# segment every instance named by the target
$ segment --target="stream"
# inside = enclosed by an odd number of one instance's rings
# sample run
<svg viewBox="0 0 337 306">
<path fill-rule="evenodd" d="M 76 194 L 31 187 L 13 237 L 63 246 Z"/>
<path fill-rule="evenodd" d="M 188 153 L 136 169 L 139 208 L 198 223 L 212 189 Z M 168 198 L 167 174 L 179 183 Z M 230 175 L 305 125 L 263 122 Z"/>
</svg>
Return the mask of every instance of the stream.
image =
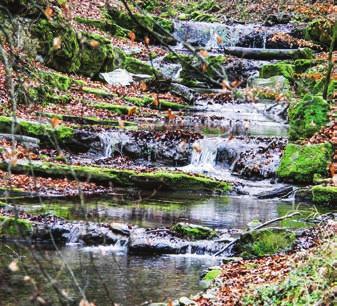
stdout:
<svg viewBox="0 0 337 306">
<path fill-rule="evenodd" d="M 118 203 L 108 196 L 85 200 L 85 213 L 76 211 L 77 203 L 70 200 L 45 202 L 49 209 L 57 207 L 76 207 L 71 209 L 68 217 L 70 220 L 129 224 L 143 228 L 159 228 L 168 227 L 178 222 L 186 222 L 205 226 L 224 231 L 239 231 L 247 228 L 247 224 L 253 220 L 266 221 L 285 214 L 295 208 L 291 199 L 257 199 L 260 193 L 289 186 L 276 182 L 275 175 L 282 151 L 287 142 L 287 126 L 284 121 L 268 111 L 269 103 L 220 102 L 203 96 L 197 99 L 193 108 L 185 112 L 179 124 L 179 129 L 200 134 L 184 142 L 185 148 L 179 151 L 180 141 L 167 144 L 158 140 L 150 142 L 131 132 L 102 131 L 97 146 L 82 159 L 83 163 L 104 162 L 117 152 L 132 159 L 134 165 L 149 165 L 153 167 L 176 168 L 187 172 L 198 173 L 232 182 L 234 187 L 229 196 L 200 196 L 199 194 L 159 193 L 149 199 L 142 199 L 138 201 Z M 110 246 L 84 246 L 78 243 L 68 243 L 57 252 L 43 245 L 33 251 L 51 275 L 55 276 L 66 287 L 70 288 L 69 296 L 79 296 L 67 271 L 61 263 L 61 257 L 74 273 L 80 286 L 84 288 L 89 301 L 93 301 L 98 305 L 109 305 L 111 302 L 102 285 L 104 283 L 113 301 L 123 306 L 146 305 L 151 302 L 160 302 L 179 297 L 195 294 L 202 289 L 200 282 L 201 273 L 209 267 L 221 264 L 221 259 L 207 254 L 198 255 L 187 251 L 183 254 L 175 254 L 149 255 L 129 254 L 125 246 L 117 243 Z M 216 35 L 221 35 L 225 46 L 268 47 L 266 43 L 268 36 L 281 31 L 288 33 L 292 30 L 291 26 L 285 25 L 265 28 L 259 25 L 227 25 L 192 22 L 181 22 L 176 24 L 175 36 L 186 41 L 192 45 L 209 49 L 213 52 L 222 52 L 217 43 Z M 178 127 L 158 121 L 144 129 L 148 131 L 173 131 Z M 9 292 L 4 296 L 0 296 L 0 302 L 14 303 L 21 296 L 28 294 L 18 288 L 19 292 Z M 26 211 L 39 210 L 43 206 L 38 202 L 19 204 Z M 29 258 L 24 249 L 15 245 L 14 250 L 22 256 Z M 1 254 L 9 254 L 12 247 L 5 244 L 0 249 Z M 179 67 L 169 67 L 171 75 L 178 77 Z M 181 44 L 174 47 L 178 51 L 185 52 Z M 304 204 L 303 209 L 311 208 Z"/>
</svg>

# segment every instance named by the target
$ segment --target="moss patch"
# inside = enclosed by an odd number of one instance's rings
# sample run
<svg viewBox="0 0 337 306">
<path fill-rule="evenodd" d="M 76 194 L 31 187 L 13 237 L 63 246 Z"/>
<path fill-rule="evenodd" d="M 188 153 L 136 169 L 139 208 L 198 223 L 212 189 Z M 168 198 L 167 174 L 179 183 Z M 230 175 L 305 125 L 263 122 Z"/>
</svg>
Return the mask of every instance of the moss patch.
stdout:
<svg viewBox="0 0 337 306">
<path fill-rule="evenodd" d="M 212 238 L 216 236 L 216 232 L 212 229 L 210 228 L 198 225 L 186 223 L 177 223 L 172 227 L 172 231 L 176 232 L 176 233 L 190 239 L 208 239 Z"/>
<path fill-rule="evenodd" d="M 277 170 L 277 176 L 285 181 L 301 184 L 309 184 L 313 182 L 314 176 L 315 174 L 325 176 L 327 175 L 327 169 L 328 165 L 331 161 L 333 149 L 331 143 L 323 143 L 325 144 L 308 145 L 300 146 L 302 145 L 289 144 L 287 145 L 283 154 L 279 168 Z"/>
<path fill-rule="evenodd" d="M 321 129 L 321 127 L 328 123 L 329 119 L 328 118 L 329 106 L 328 102 L 324 100 L 321 96 L 315 96 L 307 95 L 288 110 L 290 127 L 289 132 L 289 136 L 291 140 L 295 140 L 303 138 L 308 138 L 312 136 Z"/>
<path fill-rule="evenodd" d="M 31 233 L 32 229 L 32 225 L 29 221 L 17 218 L 11 217 L 0 216 L 0 237 L 11 238 L 20 238 L 28 236 Z"/>
<path fill-rule="evenodd" d="M 203 276 L 202 280 L 207 281 L 212 281 L 219 277 L 221 274 L 221 269 L 213 269 L 209 271 L 208 271 L 204 277 Z"/>
<path fill-rule="evenodd" d="M 134 170 L 108 168 L 104 168 L 85 166 L 70 166 L 63 164 L 59 164 L 44 162 L 33 162 L 30 164 L 27 162 L 21 161 L 11 168 L 13 172 L 20 173 L 29 173 L 33 170 L 34 174 L 46 177 L 66 177 L 73 179 L 75 174 L 77 179 L 86 181 L 90 181 L 107 185 L 112 184 L 123 187 L 138 187 L 151 190 L 160 188 L 160 190 L 187 190 L 204 191 L 208 192 L 213 191 L 225 192 L 231 189 L 228 183 L 201 176 L 191 175 L 185 173 L 174 171 L 168 171 L 138 172 Z M 2 161 L 0 168 L 5 170 L 9 165 Z"/>
<path fill-rule="evenodd" d="M 320 186 L 315 186 L 312 188 L 313 200 L 314 202 L 318 204 L 337 205 L 337 187 L 335 186 L 326 186 L 318 185 Z"/>
<path fill-rule="evenodd" d="M 43 144 L 48 144 L 52 143 L 56 139 L 58 143 L 62 145 L 70 143 L 73 138 L 74 133 L 73 129 L 68 127 L 60 126 L 54 129 L 48 124 L 43 124 L 35 122 L 31 122 L 22 120 L 18 120 L 15 124 L 15 133 L 18 134 L 39 138 Z M 11 133 L 12 129 L 12 125 L 13 119 L 10 117 L 0 116 L 0 133 Z"/>
<path fill-rule="evenodd" d="M 279 63 L 273 64 L 268 64 L 263 66 L 260 71 L 260 77 L 263 78 L 269 78 L 274 76 L 281 75 L 285 77 L 285 78 L 289 80 L 293 80 L 295 72 L 293 64 L 289 64 L 280 62 Z"/>
<path fill-rule="evenodd" d="M 148 106 L 152 108 L 157 108 L 161 110 L 165 110 L 169 109 L 174 110 L 180 110 L 189 108 L 189 106 L 182 104 L 180 104 L 163 99 L 159 99 L 159 103 L 158 107 L 153 104 L 154 102 L 154 97 L 145 96 L 143 97 L 125 97 L 124 99 L 129 102 L 135 105 L 140 106 Z"/>
<path fill-rule="evenodd" d="M 263 230 L 257 231 L 250 234 L 245 234 L 240 238 L 239 245 L 239 250 L 240 256 L 245 258 L 258 257 L 275 254 L 279 252 L 291 249 L 292 246 L 295 241 L 295 234 L 281 229 L 265 229 Z"/>
<path fill-rule="evenodd" d="M 112 112 L 117 114 L 126 115 L 130 113 L 131 109 L 131 107 L 123 105 L 114 104 L 104 103 L 96 103 L 92 104 L 94 108 L 106 110 L 108 110 Z M 138 112 L 137 108 L 136 110 L 136 114 Z"/>
</svg>

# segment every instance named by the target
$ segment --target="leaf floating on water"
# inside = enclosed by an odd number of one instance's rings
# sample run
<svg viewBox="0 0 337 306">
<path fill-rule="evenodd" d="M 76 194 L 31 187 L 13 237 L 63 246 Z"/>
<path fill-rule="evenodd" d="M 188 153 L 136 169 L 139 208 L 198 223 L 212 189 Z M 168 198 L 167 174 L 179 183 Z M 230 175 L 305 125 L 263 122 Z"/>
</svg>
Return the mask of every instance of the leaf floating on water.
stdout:
<svg viewBox="0 0 337 306">
<path fill-rule="evenodd" d="M 56 36 L 53 40 L 53 48 L 54 50 L 58 50 L 61 49 L 62 45 L 62 39 L 59 35 L 57 38 Z"/>
</svg>

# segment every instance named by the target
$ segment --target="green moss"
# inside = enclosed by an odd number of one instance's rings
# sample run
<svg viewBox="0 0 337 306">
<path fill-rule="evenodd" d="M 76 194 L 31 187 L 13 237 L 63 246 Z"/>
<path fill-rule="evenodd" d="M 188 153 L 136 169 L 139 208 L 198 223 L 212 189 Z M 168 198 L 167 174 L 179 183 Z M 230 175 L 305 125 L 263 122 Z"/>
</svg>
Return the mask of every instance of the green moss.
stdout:
<svg viewBox="0 0 337 306">
<path fill-rule="evenodd" d="M 289 273 L 284 279 L 275 283 L 264 283 L 254 286 L 254 290 L 246 294 L 242 301 L 242 305 L 278 305 L 283 306 L 296 305 L 300 306 L 309 305 L 335 305 L 335 298 L 334 289 L 337 277 L 335 266 L 336 258 L 336 246 L 337 240 L 336 235 L 324 242 L 322 246 L 315 248 L 305 260 L 300 260 L 297 264 L 293 264 Z"/>
<path fill-rule="evenodd" d="M 315 186 L 312 188 L 313 200 L 314 202 L 318 204 L 337 205 L 337 187 L 335 186 L 326 186 L 318 185 L 320 186 Z"/>
<path fill-rule="evenodd" d="M 247 258 L 256 257 L 260 257 L 268 255 L 272 255 L 290 249 L 295 241 L 295 234 L 285 230 L 279 229 L 263 229 L 265 230 L 256 231 L 250 234 L 245 234 L 240 238 L 239 247 L 239 252 L 241 257 Z"/>
<path fill-rule="evenodd" d="M 128 71 L 135 74 L 142 74 L 153 75 L 154 72 L 152 66 L 142 61 L 129 56 L 127 56 L 124 60 L 123 64 L 122 66 Z"/>
<path fill-rule="evenodd" d="M 199 192 L 206 191 L 206 192 L 215 191 L 224 192 L 230 190 L 230 184 L 202 176 L 197 176 L 175 171 L 165 171 L 139 172 L 132 170 L 108 168 L 104 168 L 85 166 L 70 166 L 63 164 L 59 164 L 44 162 L 33 162 L 30 164 L 27 162 L 21 161 L 11 168 L 14 173 L 31 173 L 32 169 L 35 175 L 54 177 L 67 177 L 73 179 L 75 174 L 77 179 L 84 181 L 91 181 L 108 185 L 112 184 L 123 187 L 138 187 L 151 190 L 160 188 L 160 190 L 194 190 Z M 7 169 L 8 164 L 3 161 L 0 165 L 0 169 Z"/>
<path fill-rule="evenodd" d="M 76 72 L 79 68 L 81 64 L 80 61 L 80 45 L 76 33 L 66 21 L 58 17 L 50 20 L 40 19 L 37 24 L 34 25 L 33 30 L 34 36 L 39 39 L 40 44 L 39 51 L 41 53 L 45 56 L 47 65 L 52 67 L 59 71 L 66 72 Z M 55 47 L 55 39 L 59 40 L 61 44 L 59 47 Z"/>
<path fill-rule="evenodd" d="M 108 98 L 116 96 L 117 95 L 113 94 L 110 92 L 100 88 L 82 87 L 82 91 L 86 93 L 93 94 L 100 97 L 106 97 Z"/>
<path fill-rule="evenodd" d="M 143 106 L 148 106 L 152 108 L 157 108 L 163 110 L 169 110 L 167 109 L 176 110 L 180 110 L 189 108 L 189 106 L 183 104 L 179 104 L 174 102 L 168 101 L 164 99 L 159 99 L 159 106 L 157 107 L 153 105 L 154 99 L 154 98 L 149 96 L 145 96 L 143 97 L 125 97 L 124 99 L 129 102 L 135 105 L 145 107 Z"/>
<path fill-rule="evenodd" d="M 22 219 L 11 217 L 0 216 L 0 237 L 13 238 L 20 238 L 28 236 L 31 233 L 32 229 L 32 225 L 30 221 Z"/>
<path fill-rule="evenodd" d="M 328 165 L 331 161 L 333 149 L 331 143 L 323 143 L 325 144 L 307 145 L 302 146 L 293 144 L 287 145 L 283 154 L 279 168 L 277 170 L 277 176 L 285 181 L 303 184 L 309 184 L 313 182 L 314 176 L 315 174 L 319 174 L 323 176 L 327 176 L 327 169 Z"/>
<path fill-rule="evenodd" d="M 213 269 L 209 271 L 208 271 L 204 277 L 203 276 L 202 280 L 207 281 L 212 281 L 219 277 L 221 274 L 221 269 Z"/>
<path fill-rule="evenodd" d="M 309 69 L 314 67 L 325 62 L 324 61 L 324 60 L 305 59 L 304 59 L 298 59 L 294 61 L 294 69 L 296 73 L 303 73 Z"/>
<path fill-rule="evenodd" d="M 68 206 L 50 205 L 43 205 L 43 206 L 31 212 L 32 214 L 39 215 L 51 215 L 55 216 L 59 218 L 70 219 L 71 217 L 71 213 L 72 207 Z"/>
<path fill-rule="evenodd" d="M 31 122 L 22 120 L 18 120 L 15 125 L 15 132 L 19 134 L 39 138 L 43 144 L 49 144 L 55 139 L 61 144 L 67 144 L 72 140 L 74 133 L 73 129 L 68 127 L 60 126 L 54 129 L 48 124 L 43 124 L 35 122 Z M 11 133 L 13 119 L 9 117 L 0 116 L 0 133 Z"/>
<path fill-rule="evenodd" d="M 216 232 L 213 229 L 206 227 L 198 225 L 186 223 L 177 223 L 172 227 L 172 231 L 173 231 L 187 238 L 195 240 L 200 239 L 208 239 L 212 238 L 216 236 Z"/>
<path fill-rule="evenodd" d="M 63 91 L 68 91 L 73 83 L 73 80 L 69 77 L 65 75 L 58 73 L 49 72 L 43 71 L 38 71 L 37 74 L 37 79 L 38 79 L 44 83 L 44 85 L 48 85 Z"/>
<path fill-rule="evenodd" d="M 114 113 L 118 114 L 125 115 L 129 114 L 131 107 L 123 105 L 114 104 L 104 103 L 94 103 L 96 104 L 92 104 L 92 105 L 94 108 L 108 110 Z M 138 112 L 137 108 L 136 110 L 136 114 Z"/>
<path fill-rule="evenodd" d="M 98 125 L 102 125 L 119 126 L 120 124 L 118 120 L 103 119 L 98 117 L 81 117 L 69 115 L 63 115 L 51 113 L 37 113 L 40 115 L 44 117 L 51 118 L 57 118 L 63 120 L 61 121 L 65 121 L 82 124 Z M 123 121 L 125 127 L 126 126 L 136 126 L 137 124 L 133 122 L 127 121 Z"/>
<path fill-rule="evenodd" d="M 289 129 L 289 136 L 291 140 L 295 140 L 303 138 L 308 138 L 312 136 L 322 128 L 329 121 L 328 114 L 330 106 L 326 100 L 325 100 L 320 96 L 305 95 L 303 99 L 298 102 L 294 105 L 290 107 L 288 112 L 290 128 Z"/>
<path fill-rule="evenodd" d="M 295 71 L 294 69 L 294 65 L 280 62 L 279 63 L 273 64 L 268 64 L 263 66 L 260 71 L 260 77 L 263 78 L 269 78 L 274 76 L 281 75 L 283 76 L 290 81 L 293 80 L 294 75 Z"/>
<path fill-rule="evenodd" d="M 334 26 L 333 22 L 326 18 L 320 18 L 322 19 L 317 19 L 310 22 L 307 27 L 305 31 L 305 39 L 307 40 L 311 40 L 316 43 L 326 48 L 329 48 L 331 43 L 333 31 L 333 26 Z M 337 42 L 335 46 L 334 47 L 336 51 L 337 46 Z"/>
</svg>

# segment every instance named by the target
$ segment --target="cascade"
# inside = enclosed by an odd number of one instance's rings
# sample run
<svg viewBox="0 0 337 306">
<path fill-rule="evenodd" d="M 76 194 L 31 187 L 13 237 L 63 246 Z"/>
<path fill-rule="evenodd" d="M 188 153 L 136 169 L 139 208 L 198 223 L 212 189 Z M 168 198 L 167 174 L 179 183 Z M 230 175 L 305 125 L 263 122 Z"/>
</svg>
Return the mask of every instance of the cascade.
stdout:
<svg viewBox="0 0 337 306">
<path fill-rule="evenodd" d="M 122 155 L 122 148 L 129 140 L 129 136 L 126 134 L 122 132 L 112 131 L 107 131 L 103 132 L 98 135 L 101 143 L 102 153 L 103 158 L 107 158 L 111 157 L 114 153 L 114 152 L 119 151 Z"/>
</svg>

